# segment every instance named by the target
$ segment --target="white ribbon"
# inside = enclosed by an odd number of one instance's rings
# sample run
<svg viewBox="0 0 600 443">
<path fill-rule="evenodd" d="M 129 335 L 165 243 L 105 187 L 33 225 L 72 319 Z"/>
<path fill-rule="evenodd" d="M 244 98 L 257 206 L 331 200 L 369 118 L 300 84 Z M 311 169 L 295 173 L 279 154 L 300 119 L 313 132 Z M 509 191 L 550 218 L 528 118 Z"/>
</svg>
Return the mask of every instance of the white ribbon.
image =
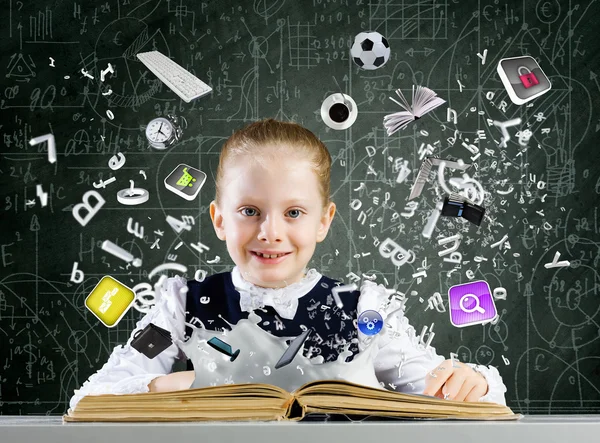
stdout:
<svg viewBox="0 0 600 443">
<path fill-rule="evenodd" d="M 281 317 L 290 320 L 294 318 L 298 305 L 298 299 L 301 295 L 296 295 L 298 298 L 290 298 L 290 294 L 286 294 L 284 289 L 282 290 L 276 289 L 274 293 L 269 292 L 265 293 L 252 291 L 248 292 L 240 288 L 236 288 L 240 293 L 240 307 L 242 311 L 249 312 L 267 306 L 273 307 Z"/>
<path fill-rule="evenodd" d="M 310 269 L 302 279 L 301 281 L 294 283 L 282 288 L 268 288 L 260 287 L 245 280 L 242 276 L 240 271 L 237 266 L 232 269 L 232 280 L 235 288 L 240 294 L 240 307 L 242 311 L 249 312 L 267 306 L 273 307 L 280 317 L 290 320 L 294 318 L 299 304 L 298 299 L 305 295 L 318 283 L 321 278 L 321 274 L 314 269 Z"/>
</svg>

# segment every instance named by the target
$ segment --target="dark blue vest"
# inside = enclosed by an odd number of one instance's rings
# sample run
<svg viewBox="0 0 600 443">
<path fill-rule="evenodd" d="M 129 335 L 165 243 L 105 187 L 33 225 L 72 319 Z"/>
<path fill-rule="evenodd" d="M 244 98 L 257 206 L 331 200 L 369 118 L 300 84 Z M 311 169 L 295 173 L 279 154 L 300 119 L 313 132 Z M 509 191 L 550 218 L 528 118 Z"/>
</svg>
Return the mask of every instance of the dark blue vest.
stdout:
<svg viewBox="0 0 600 443">
<path fill-rule="evenodd" d="M 291 320 L 282 319 L 270 305 L 255 311 L 263 320 L 258 324 L 261 328 L 275 336 L 296 337 L 302 333 L 301 324 L 312 330 L 304 345 L 304 355 L 309 358 L 321 355 L 325 361 L 334 361 L 345 345 L 358 335 L 352 321 L 357 318 L 357 307 L 360 291 L 346 292 L 341 294 L 344 305 L 340 310 L 335 303 L 331 291 L 337 281 L 323 275 L 314 288 L 298 300 L 299 304 L 295 317 Z M 230 326 L 219 317 L 219 315 L 232 324 L 236 324 L 239 320 L 248 318 L 248 313 L 240 309 L 240 295 L 233 285 L 231 272 L 224 272 L 207 277 L 201 282 L 189 280 L 186 305 L 186 322 L 194 324 L 192 317 L 198 318 L 208 330 L 229 330 Z M 358 353 L 357 343 L 352 343 L 348 349 L 354 354 Z M 201 297 L 209 297 L 209 302 L 205 304 L 201 302 Z M 186 326 L 186 335 L 190 336 L 192 331 L 190 327 Z M 188 370 L 194 369 L 189 359 L 187 365 Z M 353 357 L 348 357 L 345 361 L 351 361 Z"/>
</svg>

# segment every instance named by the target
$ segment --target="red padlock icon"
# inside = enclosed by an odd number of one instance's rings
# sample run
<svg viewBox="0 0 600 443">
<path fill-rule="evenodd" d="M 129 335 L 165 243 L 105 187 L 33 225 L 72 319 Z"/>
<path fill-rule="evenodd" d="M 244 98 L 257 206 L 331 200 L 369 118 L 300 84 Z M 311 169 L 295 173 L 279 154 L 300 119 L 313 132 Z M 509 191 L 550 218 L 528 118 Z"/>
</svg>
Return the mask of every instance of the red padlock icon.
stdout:
<svg viewBox="0 0 600 443">
<path fill-rule="evenodd" d="M 539 82 L 537 78 L 533 72 L 528 68 L 524 66 L 519 66 L 518 71 L 519 77 L 523 85 L 526 89 L 538 84 L 539 84 Z M 521 74 L 521 70 L 524 70 L 529 71 L 524 74 Z"/>
</svg>

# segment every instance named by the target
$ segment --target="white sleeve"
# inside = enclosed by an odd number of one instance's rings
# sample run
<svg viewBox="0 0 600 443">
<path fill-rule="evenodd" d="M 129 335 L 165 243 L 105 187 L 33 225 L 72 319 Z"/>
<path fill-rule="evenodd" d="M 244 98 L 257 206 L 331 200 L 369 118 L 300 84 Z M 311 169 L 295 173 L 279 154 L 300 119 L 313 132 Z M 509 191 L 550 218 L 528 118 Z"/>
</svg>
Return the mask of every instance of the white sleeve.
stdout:
<svg viewBox="0 0 600 443">
<path fill-rule="evenodd" d="M 482 402 L 491 402 L 506 405 L 506 402 L 504 394 L 507 390 L 506 386 L 504 385 L 503 380 L 497 368 L 493 366 L 480 365 L 469 363 L 464 363 L 471 367 L 484 376 L 488 384 L 488 392 L 478 400 Z"/>
<path fill-rule="evenodd" d="M 436 354 L 435 348 L 431 345 L 426 349 L 417 336 L 414 327 L 410 325 L 402 310 L 397 310 L 399 303 L 392 303 L 387 307 L 388 292 L 384 286 L 366 280 L 362 286 L 357 309 L 358 313 L 368 310 L 376 310 L 382 315 L 385 327 L 379 334 L 377 341 L 379 349 L 374 364 L 377 377 L 385 388 L 405 393 L 422 394 L 425 388 L 426 375 L 446 359 L 442 356 Z M 473 367 L 485 377 L 488 383 L 488 393 L 478 400 L 506 405 L 504 394 L 506 389 L 496 368 L 477 365 L 467 364 Z M 368 341 L 368 337 L 359 331 L 359 349 L 364 340 Z"/>
<path fill-rule="evenodd" d="M 175 343 L 183 338 L 185 327 L 185 313 L 187 281 L 181 277 L 168 278 L 156 296 L 156 305 L 138 322 L 126 344 L 116 346 L 105 365 L 94 374 L 78 389 L 70 400 L 70 408 L 74 409 L 79 400 L 87 395 L 140 393 L 148 392 L 148 385 L 154 378 L 171 372 L 174 361 L 179 356 L 180 350 L 174 343 L 151 360 L 130 346 L 133 336 L 139 331 L 151 323 L 169 331 Z"/>
</svg>

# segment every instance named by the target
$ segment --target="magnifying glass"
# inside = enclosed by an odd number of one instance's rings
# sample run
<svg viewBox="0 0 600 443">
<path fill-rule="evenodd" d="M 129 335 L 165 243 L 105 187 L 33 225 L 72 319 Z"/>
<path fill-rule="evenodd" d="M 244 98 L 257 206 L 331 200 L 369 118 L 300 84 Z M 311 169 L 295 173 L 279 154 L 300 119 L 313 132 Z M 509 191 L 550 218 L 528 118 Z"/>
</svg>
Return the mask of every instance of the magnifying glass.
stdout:
<svg viewBox="0 0 600 443">
<path fill-rule="evenodd" d="M 469 294 L 467 293 L 462 296 L 459 302 L 459 306 L 462 311 L 466 313 L 472 313 L 476 311 L 480 313 L 484 315 L 485 311 L 480 305 L 480 301 L 478 297 L 473 294 Z M 467 298 L 468 298 L 471 297 L 475 299 L 475 304 L 473 308 L 468 309 L 464 307 L 464 303 Z"/>
</svg>

